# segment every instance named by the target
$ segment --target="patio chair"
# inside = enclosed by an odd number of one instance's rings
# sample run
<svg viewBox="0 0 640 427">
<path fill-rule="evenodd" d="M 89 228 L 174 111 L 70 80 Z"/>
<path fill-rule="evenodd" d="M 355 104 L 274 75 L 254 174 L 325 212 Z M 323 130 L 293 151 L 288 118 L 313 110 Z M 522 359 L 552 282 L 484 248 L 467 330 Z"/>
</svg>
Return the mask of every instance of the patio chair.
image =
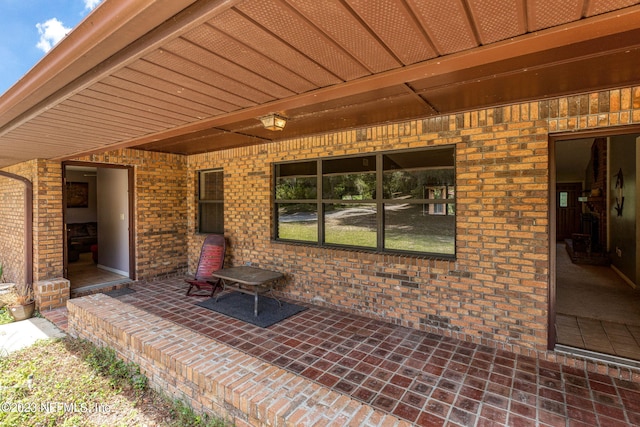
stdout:
<svg viewBox="0 0 640 427">
<path fill-rule="evenodd" d="M 186 294 L 188 296 L 206 296 L 213 297 L 215 291 L 218 287 L 222 288 L 220 279 L 211 276 L 212 273 L 223 268 L 224 262 L 225 250 L 226 246 L 224 236 L 219 234 L 207 235 L 202 247 L 195 277 L 184 280 L 190 285 Z M 210 293 L 203 294 L 199 291 L 211 289 Z M 198 293 L 192 293 L 195 287 Z"/>
</svg>

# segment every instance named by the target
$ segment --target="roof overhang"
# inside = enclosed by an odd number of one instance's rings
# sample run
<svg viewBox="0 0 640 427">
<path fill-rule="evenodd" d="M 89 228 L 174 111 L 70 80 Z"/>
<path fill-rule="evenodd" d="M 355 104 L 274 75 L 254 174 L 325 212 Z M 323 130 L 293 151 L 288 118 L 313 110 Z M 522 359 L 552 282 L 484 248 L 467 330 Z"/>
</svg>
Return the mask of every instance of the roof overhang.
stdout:
<svg viewBox="0 0 640 427">
<path fill-rule="evenodd" d="M 300 0 L 207 1 L 169 0 L 132 2 L 125 0 L 106 0 L 8 92 L 0 98 L 0 167 L 34 158 L 66 159 L 90 153 L 126 147 L 175 153 L 191 154 L 355 127 L 451 113 L 491 106 L 634 85 L 640 83 L 640 6 L 625 0 L 607 2 L 609 10 L 599 2 L 562 2 L 535 0 L 514 2 L 467 0 L 436 2 L 441 9 L 429 9 L 430 2 L 411 0 L 334 0 L 307 2 Z M 266 131 L 257 118 L 274 111 L 290 119 L 284 131 Z"/>
</svg>

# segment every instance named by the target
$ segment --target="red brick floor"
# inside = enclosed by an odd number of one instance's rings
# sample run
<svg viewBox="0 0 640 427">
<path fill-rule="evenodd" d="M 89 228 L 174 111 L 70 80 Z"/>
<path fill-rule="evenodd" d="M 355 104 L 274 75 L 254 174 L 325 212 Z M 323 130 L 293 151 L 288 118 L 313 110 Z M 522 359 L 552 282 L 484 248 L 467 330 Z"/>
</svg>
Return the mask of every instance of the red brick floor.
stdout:
<svg viewBox="0 0 640 427">
<path fill-rule="evenodd" d="M 350 314 L 313 306 L 307 310 L 266 329 L 260 328 L 197 306 L 198 298 L 184 296 L 187 287 L 180 278 L 160 281 L 144 282 L 131 285 L 137 292 L 117 297 L 122 301 L 170 320 L 273 364 L 305 377 L 420 426 L 594 426 L 640 426 L 640 384 L 478 345 L 422 332 Z M 54 323 L 65 322 L 65 309 L 45 313 Z"/>
<path fill-rule="evenodd" d="M 68 322 L 68 314 L 66 308 L 59 308 L 55 309 L 41 313 L 42 315 L 61 329 L 65 331 L 67 330 Z"/>
</svg>

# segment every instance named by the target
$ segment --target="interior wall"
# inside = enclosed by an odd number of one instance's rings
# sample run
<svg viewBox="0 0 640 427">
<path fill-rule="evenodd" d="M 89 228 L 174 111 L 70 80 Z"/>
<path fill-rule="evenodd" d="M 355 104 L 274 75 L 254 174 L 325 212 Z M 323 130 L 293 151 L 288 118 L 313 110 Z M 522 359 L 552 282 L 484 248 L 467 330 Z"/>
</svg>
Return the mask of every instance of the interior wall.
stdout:
<svg viewBox="0 0 640 427">
<path fill-rule="evenodd" d="M 611 136 L 610 143 L 609 195 L 610 211 L 610 228 L 611 256 L 612 264 L 633 283 L 638 284 L 637 269 L 637 259 L 636 230 L 638 219 L 638 215 L 636 207 L 637 201 L 637 192 L 636 179 L 637 175 L 636 164 L 637 153 L 636 140 L 636 135 Z M 624 202 L 621 216 L 616 210 L 616 176 L 620 170 L 623 175 L 623 192 Z"/>
<path fill-rule="evenodd" d="M 78 171 L 66 169 L 66 182 L 84 182 L 88 183 L 88 208 L 66 208 L 66 220 L 67 224 L 94 222 L 97 222 L 97 199 L 96 195 L 97 189 L 96 177 L 94 172 Z"/>
<path fill-rule="evenodd" d="M 97 173 L 98 177 L 97 181 L 98 211 L 97 215 L 98 223 L 98 265 L 125 275 L 129 275 L 129 226 L 128 187 L 128 173 L 127 169 L 99 168 Z"/>
</svg>

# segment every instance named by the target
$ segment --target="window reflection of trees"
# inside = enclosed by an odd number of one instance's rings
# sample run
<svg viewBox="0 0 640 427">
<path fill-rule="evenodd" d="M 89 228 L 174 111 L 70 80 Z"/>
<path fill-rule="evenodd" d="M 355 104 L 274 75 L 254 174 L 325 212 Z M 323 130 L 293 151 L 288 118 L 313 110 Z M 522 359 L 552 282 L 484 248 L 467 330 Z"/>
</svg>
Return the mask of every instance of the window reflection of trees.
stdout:
<svg viewBox="0 0 640 427">
<path fill-rule="evenodd" d="M 276 217 L 276 238 L 374 249 L 455 255 L 455 188 L 454 147 L 449 147 L 328 159 L 276 165 L 275 195 Z"/>
</svg>

